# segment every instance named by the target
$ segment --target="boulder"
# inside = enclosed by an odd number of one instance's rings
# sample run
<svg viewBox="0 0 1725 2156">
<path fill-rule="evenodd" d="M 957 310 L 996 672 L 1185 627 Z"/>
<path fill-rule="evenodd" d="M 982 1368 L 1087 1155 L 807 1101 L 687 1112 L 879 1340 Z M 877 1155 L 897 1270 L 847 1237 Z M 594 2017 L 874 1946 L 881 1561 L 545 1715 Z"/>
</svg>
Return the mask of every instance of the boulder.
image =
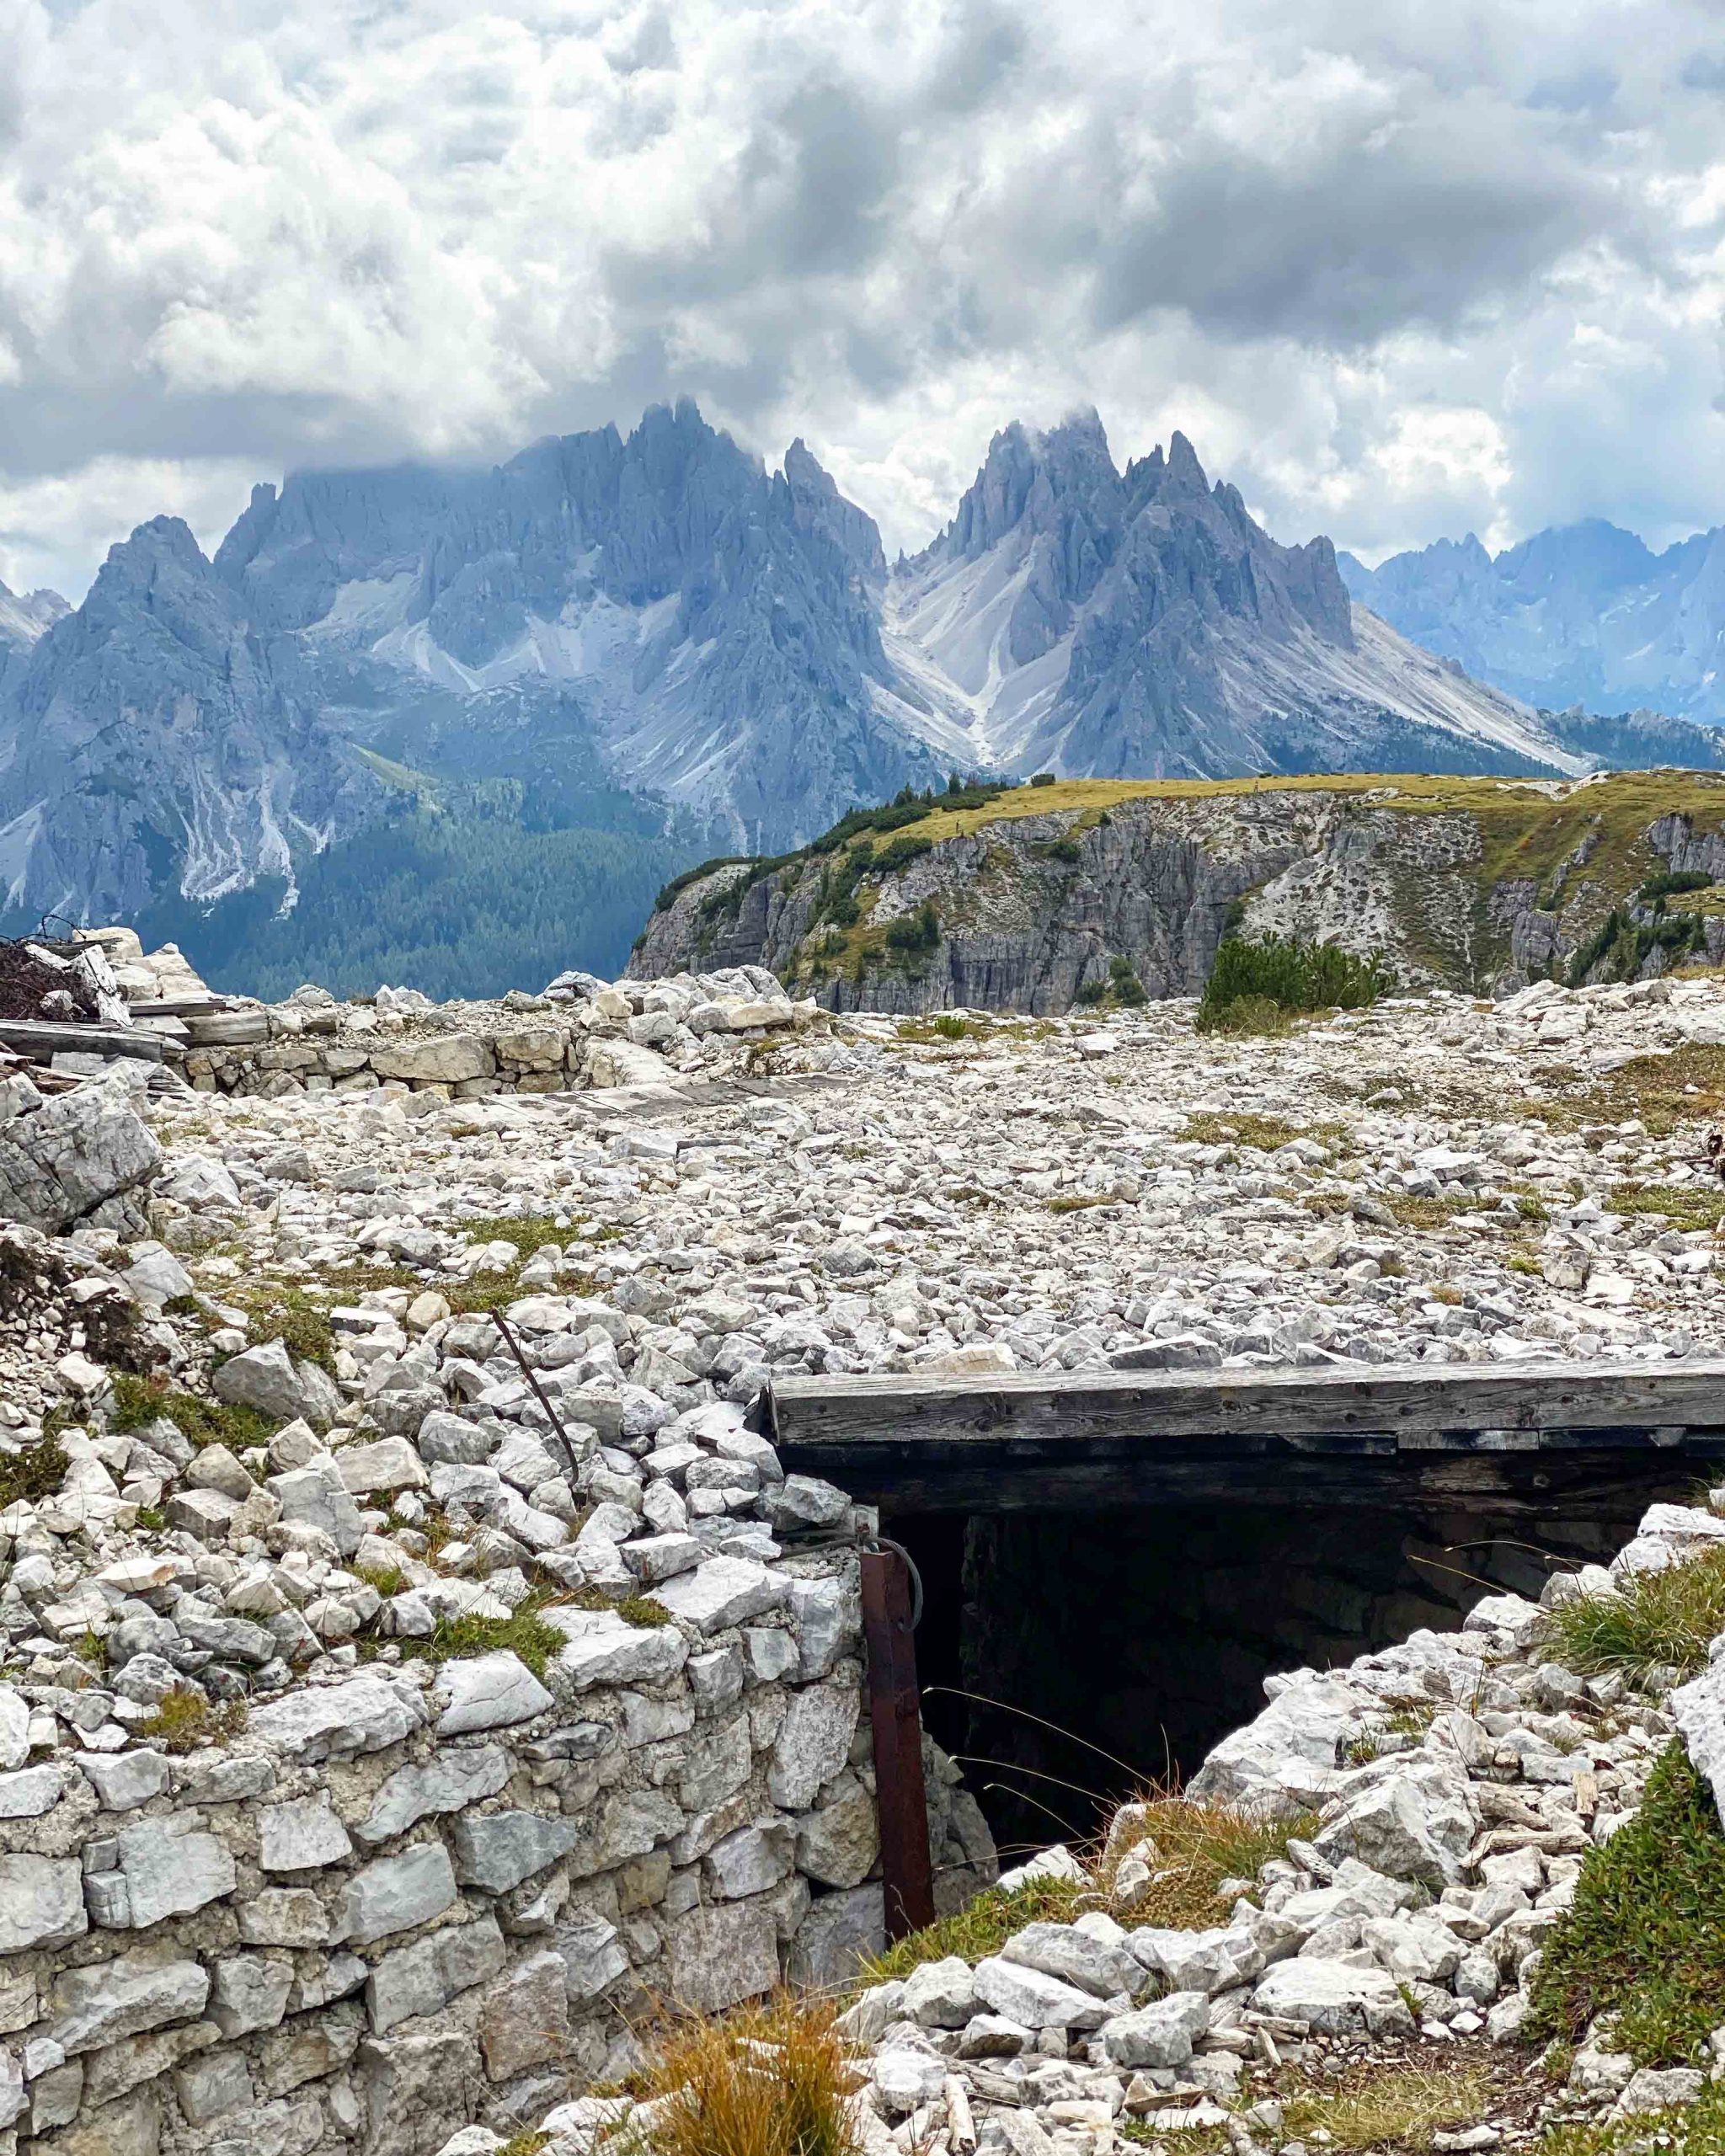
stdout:
<svg viewBox="0 0 1725 2156">
<path fill-rule="evenodd" d="M 217 1398 L 227 1403 L 247 1406 L 281 1422 L 302 1417 L 317 1428 L 328 1427 L 342 1406 L 341 1393 L 334 1380 L 315 1364 L 293 1361 L 284 1342 L 279 1339 L 244 1350 L 232 1357 L 217 1369 L 211 1384 Z"/>
<path fill-rule="evenodd" d="M 0 1217 L 49 1231 L 66 1227 L 112 1198 L 135 1189 L 156 1172 L 163 1156 L 155 1137 L 133 1105 L 130 1090 L 122 1079 L 114 1078 L 44 1099 L 40 1106 L 0 1121 Z"/>
</svg>

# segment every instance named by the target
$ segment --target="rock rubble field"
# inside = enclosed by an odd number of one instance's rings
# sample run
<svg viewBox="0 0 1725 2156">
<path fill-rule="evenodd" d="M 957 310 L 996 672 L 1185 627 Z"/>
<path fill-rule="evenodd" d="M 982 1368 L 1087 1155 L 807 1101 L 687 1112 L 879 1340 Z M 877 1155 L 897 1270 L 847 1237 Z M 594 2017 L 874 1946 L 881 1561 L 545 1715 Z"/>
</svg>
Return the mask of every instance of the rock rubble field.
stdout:
<svg viewBox="0 0 1725 2156">
<path fill-rule="evenodd" d="M 632 2116 L 626 2085 L 655 1997 L 718 2011 L 779 1981 L 846 1988 L 884 1940 L 854 1553 L 875 1523 L 839 1488 L 784 1470 L 745 1412 L 769 1377 L 794 1373 L 1135 1370 L 1698 1355 L 1717 1340 L 1718 1187 L 1704 1142 L 1725 1094 L 1725 995 L 1709 979 L 1524 991 L 1495 1006 L 1439 993 L 1241 1040 L 1197 1034 L 1189 1001 L 1067 1021 L 830 1019 L 761 978 L 601 983 L 577 974 L 490 1013 L 394 1008 L 398 1044 L 478 1039 L 498 1017 L 580 1035 L 579 1091 L 565 1051 L 524 1090 L 490 1074 L 147 1090 L 126 1064 L 46 1100 L 18 1072 L 0 1094 L 0 1193 L 35 1192 L 44 1117 L 62 1157 L 123 1166 L 0 1235 L 0 2139 L 40 2156 L 473 2156 L 531 2127 L 573 2156 Z M 1532 2084 L 1521 2037 L 1542 1950 L 1591 1851 L 1622 1828 L 1674 1726 L 1704 1769 L 1725 1751 L 1713 1676 L 1666 1668 L 1645 1683 L 1567 1668 L 1541 1644 L 1556 1609 L 1713 1550 L 1725 1526 L 1701 1507 L 1658 1507 L 1611 1571 L 1552 1581 L 1545 1610 L 1507 1596 L 1344 1671 L 1272 1675 L 1266 1713 L 1216 1750 L 1190 1792 L 1274 1828 L 1277 1845 L 1191 1927 L 1156 1922 L 1156 1816 L 1126 1808 L 1100 1854 L 1045 1856 L 1017 1891 L 1061 1906 L 864 1990 L 844 2013 L 868 2084 L 857 2127 L 870 2146 L 1107 2156 L 1118 2139 L 1212 2132 L 1240 2153 L 1304 2146 L 1287 2074 L 1395 2057 L 1463 2063 L 1488 2092 L 1451 2149 L 1534 2139 L 1543 2108 L 1638 2112 L 1700 2095 L 1704 2068 L 1635 2058 L 1589 2025 L 1560 2079 Z M 983 1815 L 931 1746 L 931 1831 L 945 1913 L 996 1876 Z"/>
</svg>

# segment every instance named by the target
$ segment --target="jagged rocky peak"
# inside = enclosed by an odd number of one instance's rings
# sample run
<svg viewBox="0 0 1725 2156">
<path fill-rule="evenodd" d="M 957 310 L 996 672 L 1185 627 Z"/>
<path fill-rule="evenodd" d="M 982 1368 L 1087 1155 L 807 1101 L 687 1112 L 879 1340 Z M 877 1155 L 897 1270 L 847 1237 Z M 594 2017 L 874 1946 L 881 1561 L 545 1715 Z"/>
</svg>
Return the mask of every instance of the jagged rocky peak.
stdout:
<svg viewBox="0 0 1725 2156">
<path fill-rule="evenodd" d="M 798 436 L 789 446 L 783 462 L 784 478 L 789 489 L 798 527 L 819 531 L 830 538 L 869 584 L 879 585 L 885 581 L 887 567 L 879 528 L 872 516 L 841 495 L 836 483 Z"/>
<path fill-rule="evenodd" d="M 975 560 L 1024 524 L 1039 531 L 1060 531 L 1076 514 L 1093 519 L 1099 510 L 1111 523 L 1119 483 L 1102 422 L 1093 407 L 1076 412 L 1047 432 L 1032 430 L 1016 420 L 993 436 L 983 465 L 947 529 L 927 553 Z"/>
<path fill-rule="evenodd" d="M 57 592 L 44 587 L 24 594 L 15 593 L 0 580 L 0 659 L 9 648 L 20 650 L 29 648 L 56 622 L 71 611 L 68 602 Z"/>
</svg>

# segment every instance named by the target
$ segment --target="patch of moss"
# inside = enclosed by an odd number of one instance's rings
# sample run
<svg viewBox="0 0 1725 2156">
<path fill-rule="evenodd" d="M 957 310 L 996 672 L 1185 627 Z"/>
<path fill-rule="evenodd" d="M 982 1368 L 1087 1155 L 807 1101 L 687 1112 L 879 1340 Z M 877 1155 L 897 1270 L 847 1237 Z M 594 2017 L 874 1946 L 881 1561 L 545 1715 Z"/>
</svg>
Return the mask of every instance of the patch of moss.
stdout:
<svg viewBox="0 0 1725 2156">
<path fill-rule="evenodd" d="M 134 1726 L 134 1735 L 157 1748 L 175 1755 L 187 1753 L 206 1742 L 224 1742 L 241 1733 L 246 1723 L 245 1703 L 235 1700 L 216 1705 L 194 1688 L 176 1686 L 163 1695 L 152 1714 Z"/>
<path fill-rule="evenodd" d="M 1699 2063 L 1705 2058 L 1707 2033 L 1725 2020 L 1725 1837 L 1711 1794 L 1675 1739 L 1653 1769 L 1640 1809 L 1603 1845 L 1585 1853 L 1573 1903 L 1547 1938 L 1533 1986 L 1530 2034 L 1577 2041 L 1595 2015 L 1610 2011 L 1617 2016 L 1613 2044 L 1642 2064 Z"/>
</svg>

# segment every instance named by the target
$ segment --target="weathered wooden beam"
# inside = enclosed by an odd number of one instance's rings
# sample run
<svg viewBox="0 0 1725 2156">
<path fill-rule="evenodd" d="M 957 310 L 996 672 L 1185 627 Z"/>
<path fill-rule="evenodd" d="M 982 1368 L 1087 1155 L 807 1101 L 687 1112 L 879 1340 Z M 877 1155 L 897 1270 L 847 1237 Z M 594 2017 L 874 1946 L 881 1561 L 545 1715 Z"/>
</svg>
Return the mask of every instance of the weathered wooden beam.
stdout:
<svg viewBox="0 0 1725 2156">
<path fill-rule="evenodd" d="M 935 1914 L 909 1573 L 905 1558 L 896 1548 L 877 1548 L 860 1553 L 860 1583 L 874 1764 L 886 1940 L 890 1944 L 933 1923 Z"/>
<path fill-rule="evenodd" d="M 0 1020 L 0 1044 L 27 1054 L 45 1057 L 64 1052 L 129 1058 L 158 1063 L 163 1060 L 166 1044 L 163 1037 L 144 1029 L 39 1021 Z"/>
<path fill-rule="evenodd" d="M 761 1403 L 763 1422 L 778 1444 L 850 1449 L 935 1440 L 996 1452 L 1017 1440 L 1057 1446 L 1116 1438 L 1151 1444 L 1183 1435 L 1212 1439 L 1386 1437 L 1400 1444 L 1420 1433 L 1559 1432 L 1614 1428 L 1652 1433 L 1725 1425 L 1725 1359 L 1655 1364 L 1622 1362 L 1546 1363 L 1531 1365 L 1380 1365 L 1364 1371 L 1304 1368 L 1150 1374 L 1003 1374 L 980 1380 L 893 1374 L 776 1379 Z"/>
<path fill-rule="evenodd" d="M 1285 1456 L 1178 1458 L 1161 1454 L 1095 1460 L 986 1459 L 973 1449 L 961 1463 L 937 1465 L 876 1447 L 841 1463 L 809 1458 L 792 1445 L 782 1454 L 788 1470 L 840 1479 L 859 1502 L 879 1505 L 885 1518 L 927 1513 L 1097 1510 L 1130 1507 L 1273 1505 L 1295 1511 L 1359 1508 L 1381 1513 L 1474 1513 L 1496 1522 L 1570 1517 L 1607 1506 L 1685 1494 L 1706 1465 L 1693 1454 L 1649 1449 L 1532 1455 L 1300 1458 Z M 1721 1433 L 1714 1458 L 1725 1454 L 1725 1433 Z"/>
</svg>

